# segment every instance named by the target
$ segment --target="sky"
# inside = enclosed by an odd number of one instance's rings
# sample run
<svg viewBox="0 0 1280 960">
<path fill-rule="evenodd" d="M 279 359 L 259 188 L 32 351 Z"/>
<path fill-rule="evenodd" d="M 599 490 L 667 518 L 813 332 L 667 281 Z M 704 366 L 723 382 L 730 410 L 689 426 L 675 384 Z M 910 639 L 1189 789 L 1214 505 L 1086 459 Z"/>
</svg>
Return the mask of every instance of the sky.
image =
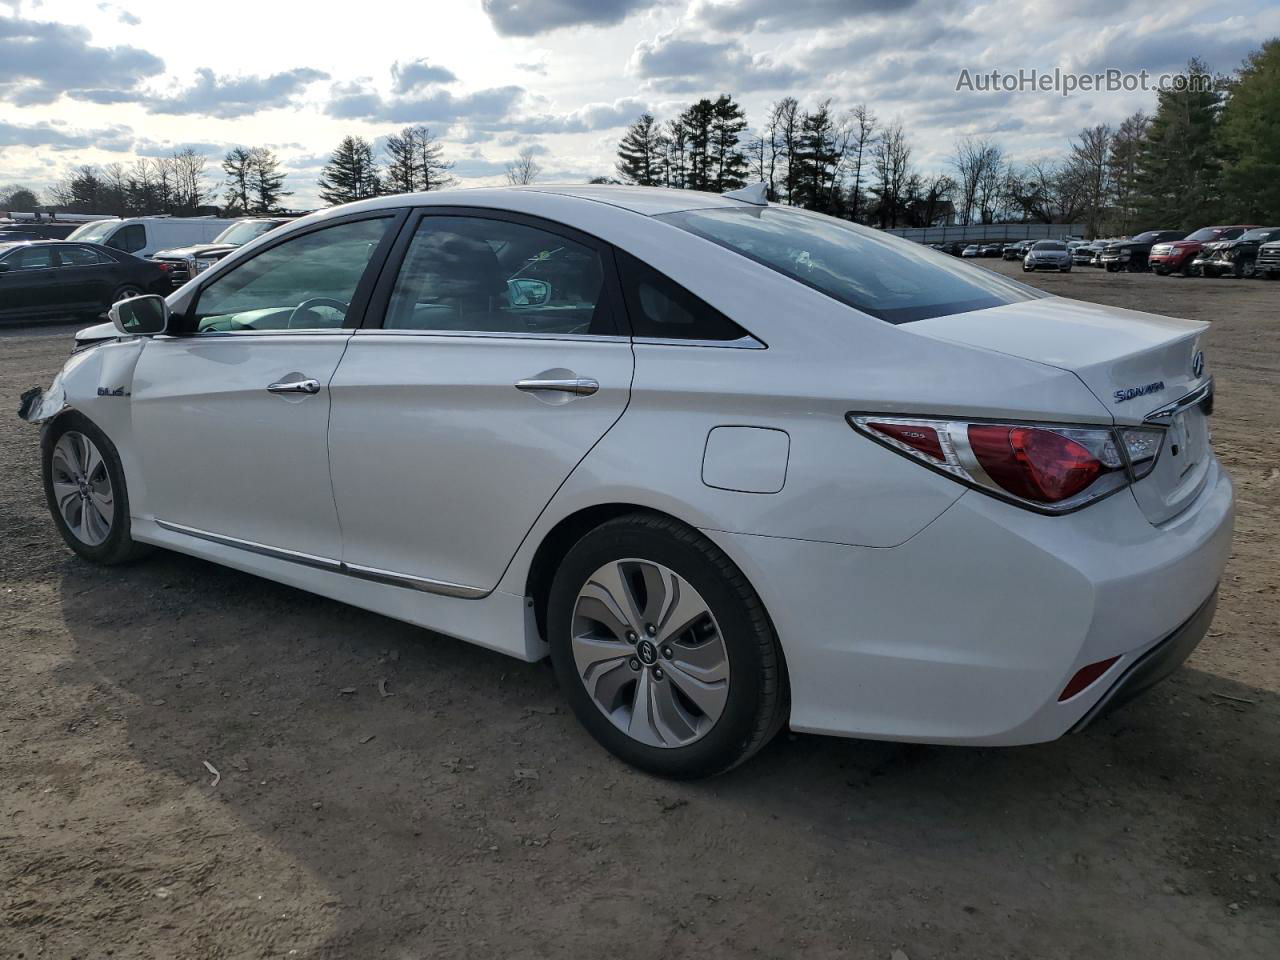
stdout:
<svg viewBox="0 0 1280 960">
<path fill-rule="evenodd" d="M 902 120 L 921 170 L 942 171 L 960 135 L 990 136 L 1021 162 L 1058 157 L 1071 136 L 1087 125 L 1118 122 L 1136 109 L 1154 109 L 1154 92 L 987 92 L 955 89 L 962 72 L 1146 70 L 1154 75 L 1178 70 L 1194 54 L 1222 72 L 1234 70 L 1249 51 L 1280 31 L 1280 2 L 1265 0 L 1213 4 L 1198 0 L 659 0 L 365 0 L 353 5 L 227 1 L 195 7 L 156 0 L 0 0 L 0 187 L 20 183 L 44 189 L 75 164 L 125 162 L 190 146 L 210 155 L 211 180 L 221 182 L 220 158 L 231 145 L 270 146 L 283 161 L 294 208 L 317 206 L 315 180 L 334 145 L 347 133 L 375 141 L 410 123 L 426 124 L 440 137 L 462 187 L 503 182 L 506 163 L 525 147 L 533 148 L 548 183 L 612 174 L 618 138 L 645 109 L 665 121 L 698 97 L 731 92 L 756 126 L 775 99 L 793 94 L 807 107 L 830 97 L 838 111 L 865 102 L 883 121 Z"/>
</svg>

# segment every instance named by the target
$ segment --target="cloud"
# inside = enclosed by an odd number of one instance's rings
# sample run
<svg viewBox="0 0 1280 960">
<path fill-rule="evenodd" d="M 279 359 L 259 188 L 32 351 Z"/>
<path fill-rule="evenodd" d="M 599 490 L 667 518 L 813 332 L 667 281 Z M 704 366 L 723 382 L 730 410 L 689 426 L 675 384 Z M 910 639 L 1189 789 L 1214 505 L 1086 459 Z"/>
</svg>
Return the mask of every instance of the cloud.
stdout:
<svg viewBox="0 0 1280 960">
<path fill-rule="evenodd" d="M 590 103 L 569 113 L 536 115 L 509 121 L 503 128 L 526 134 L 580 133 L 614 128 L 630 124 L 648 108 L 645 102 L 636 98 L 628 97 L 606 103 Z"/>
<path fill-rule="evenodd" d="M 565 27 L 584 26 L 611 26 L 620 23 L 633 13 L 659 5 L 665 0 L 536 0 L 483 0 L 482 6 L 498 34 L 505 36 L 532 36 Z"/>
<path fill-rule="evenodd" d="M 342 119 L 361 119 L 378 122 L 447 124 L 456 122 L 483 123 L 499 121 L 506 116 L 525 92 L 523 87 L 507 86 L 484 89 L 466 94 L 455 94 L 448 90 L 438 89 L 412 95 L 383 98 L 376 90 L 359 83 L 335 84 L 325 111 L 330 116 Z"/>
<path fill-rule="evenodd" d="M 105 2 L 100 2 L 97 6 L 100 11 L 116 14 L 118 21 L 127 25 L 136 26 L 141 24 L 141 19 L 132 13 L 111 3 Z"/>
<path fill-rule="evenodd" d="M 806 74 L 793 66 L 775 63 L 768 56 L 752 54 L 739 40 L 707 41 L 673 31 L 637 45 L 631 59 L 631 71 L 655 87 L 672 92 L 696 92 L 717 89 L 745 92 L 786 88 L 806 82 Z"/>
<path fill-rule="evenodd" d="M 198 154 L 206 156 L 220 162 L 221 156 L 234 145 L 226 142 L 172 141 L 157 141 L 146 139 L 141 139 L 134 145 L 133 152 L 142 157 L 167 157 L 178 151 L 190 149 Z"/>
<path fill-rule="evenodd" d="M 0 120 L 0 150 L 10 147 L 39 147 L 62 150 L 95 148 L 115 152 L 125 152 L 131 150 L 134 144 L 131 128 L 124 126 L 114 126 L 93 130 L 77 130 L 43 121 L 32 125 L 15 124 Z"/>
<path fill-rule="evenodd" d="M 264 110 L 288 106 L 306 86 L 320 80 L 328 79 L 329 75 L 319 70 L 303 67 L 265 76 L 220 77 L 209 68 L 198 68 L 196 84 L 172 96 L 148 97 L 145 101 L 149 112 L 164 114 L 196 114 L 224 118 L 236 118 Z"/>
<path fill-rule="evenodd" d="M 91 45 L 89 31 L 80 26 L 7 17 L 0 20 L 0 98 L 21 106 L 50 104 L 62 95 L 85 88 L 87 78 L 91 78 L 94 90 L 135 91 L 142 80 L 164 72 L 164 60 L 146 51 L 130 46 L 103 47 Z"/>
<path fill-rule="evenodd" d="M 829 28 L 849 19 L 898 14 L 916 5 L 919 0 L 789 0 L 783 4 L 775 0 L 741 0 L 737 3 L 708 0 L 695 6 L 693 17 L 699 23 L 723 32 L 742 32 L 757 29 L 794 29 L 810 27 Z M 929 13 L 936 14 L 938 6 L 949 6 L 954 0 L 931 0 Z"/>
<path fill-rule="evenodd" d="M 448 69 L 430 64 L 424 59 L 418 59 L 402 65 L 398 62 L 394 63 L 391 69 L 393 80 L 393 91 L 398 94 L 405 94 L 420 86 L 451 83 L 457 80 L 456 75 Z"/>
</svg>

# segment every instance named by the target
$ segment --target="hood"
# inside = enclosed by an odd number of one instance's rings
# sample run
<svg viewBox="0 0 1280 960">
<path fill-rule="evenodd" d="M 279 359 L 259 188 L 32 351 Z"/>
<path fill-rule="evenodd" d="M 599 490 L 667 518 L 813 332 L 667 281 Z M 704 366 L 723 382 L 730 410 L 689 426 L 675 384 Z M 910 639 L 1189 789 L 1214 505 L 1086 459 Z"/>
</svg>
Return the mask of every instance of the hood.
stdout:
<svg viewBox="0 0 1280 960">
<path fill-rule="evenodd" d="M 1209 324 L 1055 297 L 1051 297 L 914 322 L 904 326 L 914 332 L 1027 359 L 1074 373 L 1120 423 L 1139 423 L 1152 411 L 1187 394 L 1207 380 L 1202 359 L 1195 370 L 1200 336 Z"/>
<path fill-rule="evenodd" d="M 199 244 L 190 246 L 159 251 L 152 255 L 152 259 L 185 259 L 189 257 L 203 257 L 213 255 L 224 255 L 232 250 L 236 249 L 236 245 L 224 244 Z"/>
<path fill-rule="evenodd" d="M 112 322 L 105 322 L 77 330 L 74 336 L 74 349 L 79 350 L 118 338 L 120 334 Z"/>
</svg>

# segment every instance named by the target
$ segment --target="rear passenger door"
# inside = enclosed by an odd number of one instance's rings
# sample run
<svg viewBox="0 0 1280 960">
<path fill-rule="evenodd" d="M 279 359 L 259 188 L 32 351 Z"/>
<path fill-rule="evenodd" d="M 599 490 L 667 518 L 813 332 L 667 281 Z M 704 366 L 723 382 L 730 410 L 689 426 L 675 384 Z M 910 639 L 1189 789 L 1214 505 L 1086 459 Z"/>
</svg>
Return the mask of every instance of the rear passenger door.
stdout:
<svg viewBox="0 0 1280 960">
<path fill-rule="evenodd" d="M 494 588 L 527 531 L 573 469 L 622 414 L 628 401 L 633 365 L 632 350 L 624 328 L 612 255 L 608 247 L 561 225 L 512 214 L 456 208 L 432 208 L 403 231 L 371 303 L 366 326 L 354 333 L 331 384 L 330 466 L 342 532 L 344 564 L 391 583 L 456 596 L 480 596 Z"/>
<path fill-rule="evenodd" d="M 72 308 L 77 312 L 95 312 L 100 310 L 108 303 L 117 283 L 117 277 L 122 274 L 117 263 L 106 255 L 88 247 L 72 244 L 58 246 L 59 268 L 57 278 L 60 285 L 64 286 Z"/>
</svg>

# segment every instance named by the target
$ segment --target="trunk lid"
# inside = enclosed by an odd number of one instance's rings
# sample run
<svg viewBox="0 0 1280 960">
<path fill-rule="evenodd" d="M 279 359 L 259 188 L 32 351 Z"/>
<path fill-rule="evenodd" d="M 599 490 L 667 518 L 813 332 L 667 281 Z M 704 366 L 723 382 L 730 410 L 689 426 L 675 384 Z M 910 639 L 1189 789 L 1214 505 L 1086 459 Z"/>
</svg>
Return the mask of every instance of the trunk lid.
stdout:
<svg viewBox="0 0 1280 960">
<path fill-rule="evenodd" d="M 1052 297 L 914 322 L 902 327 L 919 334 L 1024 358 L 1074 373 L 1095 396 L 1118 425 L 1139 425 L 1150 415 L 1198 390 L 1210 380 L 1199 345 L 1207 324 L 1060 298 Z M 1163 523 L 1190 505 L 1206 483 L 1212 458 L 1205 404 L 1198 404 L 1153 422 L 1169 428 L 1154 470 L 1131 489 L 1150 522 Z"/>
</svg>

